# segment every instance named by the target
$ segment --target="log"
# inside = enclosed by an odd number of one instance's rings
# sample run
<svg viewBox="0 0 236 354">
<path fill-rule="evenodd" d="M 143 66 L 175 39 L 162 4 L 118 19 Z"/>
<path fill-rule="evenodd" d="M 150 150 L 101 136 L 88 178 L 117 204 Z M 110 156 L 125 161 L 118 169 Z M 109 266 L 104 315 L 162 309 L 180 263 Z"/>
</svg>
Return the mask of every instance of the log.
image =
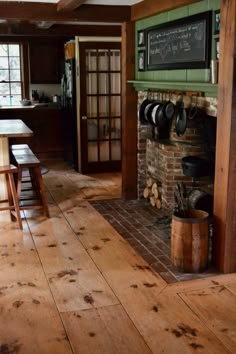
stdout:
<svg viewBox="0 0 236 354">
<path fill-rule="evenodd" d="M 150 199 L 150 203 L 154 208 L 156 205 L 156 198 L 153 196 L 151 196 Z"/>
<path fill-rule="evenodd" d="M 151 188 L 153 184 L 153 181 L 151 177 L 150 176 L 147 180 L 147 187 Z"/>
<path fill-rule="evenodd" d="M 156 203 L 156 207 L 159 209 L 161 209 L 162 204 L 161 206 L 161 200 L 159 199 L 157 199 L 155 205 Z"/>
<path fill-rule="evenodd" d="M 152 194 L 154 195 L 156 199 L 158 199 L 159 193 L 159 191 L 156 183 L 153 183 L 152 188 Z"/>
<path fill-rule="evenodd" d="M 152 194 L 151 189 L 147 187 L 145 189 L 144 187 L 143 195 L 145 199 L 148 199 Z"/>
</svg>

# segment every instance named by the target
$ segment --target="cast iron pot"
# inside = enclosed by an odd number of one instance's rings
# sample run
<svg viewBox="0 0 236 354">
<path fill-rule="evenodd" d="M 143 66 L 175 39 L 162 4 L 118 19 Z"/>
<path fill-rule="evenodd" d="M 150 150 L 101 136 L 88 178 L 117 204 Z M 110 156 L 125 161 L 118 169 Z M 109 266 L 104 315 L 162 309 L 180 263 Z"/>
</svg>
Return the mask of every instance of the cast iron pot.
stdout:
<svg viewBox="0 0 236 354">
<path fill-rule="evenodd" d="M 177 106 L 178 112 L 176 118 L 176 125 L 175 123 L 176 132 L 177 136 L 182 136 L 185 132 L 187 125 L 187 116 L 186 111 L 184 107 L 184 103 L 183 101 L 179 101 L 177 102 Z"/>
<path fill-rule="evenodd" d="M 186 157 L 182 158 L 182 166 L 183 174 L 187 176 L 194 177 L 199 177 L 208 176 L 209 174 L 209 166 L 210 164 L 208 159 L 204 156 L 184 156 Z"/>
<path fill-rule="evenodd" d="M 149 123 L 146 115 L 148 105 L 149 105 L 155 101 L 153 100 L 145 99 L 141 104 L 139 110 L 139 117 L 141 124 L 147 125 Z"/>
</svg>

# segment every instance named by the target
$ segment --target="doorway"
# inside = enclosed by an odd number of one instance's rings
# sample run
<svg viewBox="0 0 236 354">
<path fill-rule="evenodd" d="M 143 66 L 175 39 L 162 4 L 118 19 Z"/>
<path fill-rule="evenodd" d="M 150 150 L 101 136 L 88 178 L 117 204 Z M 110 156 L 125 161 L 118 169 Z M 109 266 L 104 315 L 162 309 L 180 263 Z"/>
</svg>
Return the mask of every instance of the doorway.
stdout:
<svg viewBox="0 0 236 354">
<path fill-rule="evenodd" d="M 81 173 L 90 173 L 113 172 L 121 170 L 121 47 L 120 42 L 83 42 L 79 44 L 80 66 L 80 128 L 81 150 Z"/>
</svg>

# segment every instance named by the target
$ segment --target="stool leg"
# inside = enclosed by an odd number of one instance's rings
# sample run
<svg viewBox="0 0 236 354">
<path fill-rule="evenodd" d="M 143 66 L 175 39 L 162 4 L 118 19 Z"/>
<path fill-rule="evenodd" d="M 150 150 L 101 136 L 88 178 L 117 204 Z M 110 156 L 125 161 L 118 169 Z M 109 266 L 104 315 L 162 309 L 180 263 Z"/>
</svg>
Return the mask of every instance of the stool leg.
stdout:
<svg viewBox="0 0 236 354">
<path fill-rule="evenodd" d="M 12 194 L 9 180 L 9 176 L 7 173 L 5 176 L 7 191 L 9 206 L 15 205 L 13 203 L 13 201 Z M 9 208 L 10 217 L 12 221 L 15 221 L 16 219 L 12 213 L 10 209 Z"/>
<path fill-rule="evenodd" d="M 16 216 L 19 226 L 19 227 L 21 230 L 23 229 L 21 217 L 20 212 L 18 200 L 17 194 L 15 186 L 13 174 L 11 173 L 8 174 L 9 180 L 9 182 L 12 194 L 13 203 L 15 208 Z"/>
<path fill-rule="evenodd" d="M 46 196 L 45 192 L 44 185 L 40 169 L 40 167 L 36 167 L 35 166 L 34 171 L 35 178 L 38 183 L 40 194 L 40 196 L 44 211 L 44 213 L 48 218 L 49 216 L 49 211 L 47 203 Z"/>
<path fill-rule="evenodd" d="M 18 201 L 20 201 L 20 197 L 22 185 L 22 169 L 20 168 L 18 168 L 17 184 L 17 197 Z"/>
</svg>

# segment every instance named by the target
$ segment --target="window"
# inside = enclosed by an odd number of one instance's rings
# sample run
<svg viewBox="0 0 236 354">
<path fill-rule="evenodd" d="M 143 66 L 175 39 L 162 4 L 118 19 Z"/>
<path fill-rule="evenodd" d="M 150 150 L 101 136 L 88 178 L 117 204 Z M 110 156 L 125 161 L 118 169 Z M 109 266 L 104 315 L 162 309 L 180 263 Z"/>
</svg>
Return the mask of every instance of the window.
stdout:
<svg viewBox="0 0 236 354">
<path fill-rule="evenodd" d="M 22 86 L 21 63 L 21 49 L 19 44 L 8 44 L 2 43 L 0 46 L 0 105 L 9 106 L 19 105 L 19 102 L 22 98 Z"/>
</svg>

